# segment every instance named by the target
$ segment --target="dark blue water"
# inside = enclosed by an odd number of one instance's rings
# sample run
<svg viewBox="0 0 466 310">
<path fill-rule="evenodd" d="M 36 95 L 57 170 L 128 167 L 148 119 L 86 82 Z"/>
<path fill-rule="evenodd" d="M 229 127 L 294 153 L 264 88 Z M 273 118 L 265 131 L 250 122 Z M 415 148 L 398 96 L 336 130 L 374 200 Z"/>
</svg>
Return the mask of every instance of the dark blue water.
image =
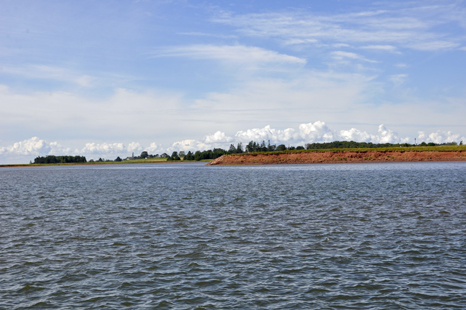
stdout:
<svg viewBox="0 0 466 310">
<path fill-rule="evenodd" d="M 172 164 L 15 168 L 0 169 L 0 309 L 73 309 L 77 308 L 180 309 L 465 309 L 466 302 L 466 162 L 447 162 L 440 163 L 338 164 L 229 167 L 207 167 L 200 164 Z"/>
</svg>

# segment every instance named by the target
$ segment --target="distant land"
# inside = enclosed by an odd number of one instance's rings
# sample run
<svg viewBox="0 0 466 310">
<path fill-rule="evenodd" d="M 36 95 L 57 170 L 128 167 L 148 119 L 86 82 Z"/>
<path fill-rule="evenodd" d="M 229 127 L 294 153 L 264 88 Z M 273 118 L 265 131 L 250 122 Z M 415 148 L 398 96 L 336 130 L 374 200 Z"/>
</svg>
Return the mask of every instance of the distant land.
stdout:
<svg viewBox="0 0 466 310">
<path fill-rule="evenodd" d="M 174 151 L 171 156 L 165 153 L 152 155 L 145 151 L 138 156 L 133 155 L 123 159 L 119 156 L 113 160 L 101 158 L 97 160 L 92 159 L 88 161 L 85 156 L 73 155 L 54 155 L 38 156 L 28 164 L 5 164 L 0 167 L 20 167 L 62 165 L 128 164 L 178 162 L 208 161 L 210 165 L 227 165 L 313 163 L 370 162 L 431 161 L 461 161 L 466 160 L 466 148 L 462 141 L 458 144 L 454 142 L 439 144 L 434 143 L 415 145 L 406 143 L 402 144 L 376 144 L 363 142 L 345 141 L 306 144 L 305 146 L 297 146 L 273 145 L 251 141 L 243 147 L 242 143 L 235 145 L 231 144 L 228 150 L 217 148 L 210 150 L 192 152 Z"/>
</svg>

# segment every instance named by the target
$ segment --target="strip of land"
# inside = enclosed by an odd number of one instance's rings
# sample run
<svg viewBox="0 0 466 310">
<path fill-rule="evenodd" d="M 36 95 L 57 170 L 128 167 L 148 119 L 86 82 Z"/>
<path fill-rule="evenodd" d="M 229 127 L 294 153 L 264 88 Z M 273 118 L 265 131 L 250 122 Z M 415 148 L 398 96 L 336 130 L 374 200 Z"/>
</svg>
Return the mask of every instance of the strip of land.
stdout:
<svg viewBox="0 0 466 310">
<path fill-rule="evenodd" d="M 313 150 L 280 152 L 258 153 L 249 153 L 225 155 L 210 162 L 206 165 L 257 165 L 280 164 L 303 164 L 326 163 L 356 163 L 379 162 L 418 162 L 441 161 L 466 161 L 466 147 L 462 146 L 454 147 L 439 147 L 427 148 L 417 147 L 400 149 L 396 148 L 372 149 L 353 149 Z"/>
<path fill-rule="evenodd" d="M 0 164 L 0 168 L 26 167 L 33 167 L 56 166 L 78 166 L 76 165 L 82 166 L 105 165 L 110 165 L 133 164 L 147 164 L 170 163 L 176 163 L 199 162 L 197 161 L 179 160 L 181 161 L 168 161 L 165 157 L 160 159 L 142 159 L 119 161 L 88 162 L 84 163 L 60 163 L 38 164 Z M 206 162 L 210 160 L 200 160 L 200 162 Z"/>
</svg>

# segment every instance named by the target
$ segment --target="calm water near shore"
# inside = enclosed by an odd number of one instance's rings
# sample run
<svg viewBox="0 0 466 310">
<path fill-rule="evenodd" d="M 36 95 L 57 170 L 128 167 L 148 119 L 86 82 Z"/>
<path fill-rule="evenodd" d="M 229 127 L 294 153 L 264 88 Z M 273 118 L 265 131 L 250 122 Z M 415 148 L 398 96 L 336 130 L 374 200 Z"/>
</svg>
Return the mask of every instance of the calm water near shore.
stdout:
<svg viewBox="0 0 466 310">
<path fill-rule="evenodd" d="M 207 167 L 203 163 L 12 168 L 0 168 L 0 309 L 96 309 L 308 309 L 465 309 L 466 298 L 466 162 L 441 162 L 437 163 L 396 163 Z"/>
</svg>

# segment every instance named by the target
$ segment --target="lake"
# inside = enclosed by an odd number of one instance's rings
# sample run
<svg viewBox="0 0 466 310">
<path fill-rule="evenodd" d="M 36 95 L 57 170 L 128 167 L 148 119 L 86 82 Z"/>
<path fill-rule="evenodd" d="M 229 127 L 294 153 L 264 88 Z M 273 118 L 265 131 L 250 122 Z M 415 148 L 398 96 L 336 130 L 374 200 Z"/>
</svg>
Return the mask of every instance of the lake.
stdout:
<svg viewBox="0 0 466 310">
<path fill-rule="evenodd" d="M 392 163 L 249 166 L 205 166 L 201 163 L 0 168 L 0 309 L 73 309 L 77 308 L 180 309 L 464 309 L 466 301 L 466 162 L 439 162 L 435 163 Z"/>
</svg>

